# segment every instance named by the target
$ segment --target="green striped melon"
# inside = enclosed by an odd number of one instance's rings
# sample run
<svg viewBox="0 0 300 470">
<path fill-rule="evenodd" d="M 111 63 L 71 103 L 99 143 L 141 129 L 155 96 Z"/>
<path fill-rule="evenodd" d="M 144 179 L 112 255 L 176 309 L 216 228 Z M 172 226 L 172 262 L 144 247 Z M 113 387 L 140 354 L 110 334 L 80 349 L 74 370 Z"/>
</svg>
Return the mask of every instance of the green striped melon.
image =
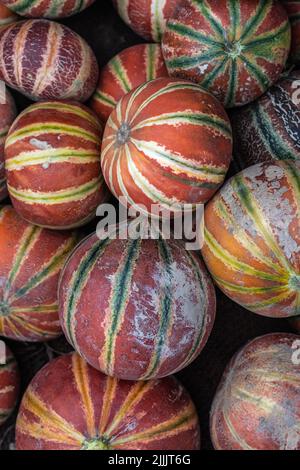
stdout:
<svg viewBox="0 0 300 470">
<path fill-rule="evenodd" d="M 225 1 L 205 0 L 184 0 L 174 16 L 169 20 L 166 32 L 163 38 L 162 48 L 168 70 L 172 77 L 190 79 L 208 89 L 217 96 L 226 107 L 231 107 L 243 105 L 254 100 L 264 93 L 272 84 L 276 82 L 284 68 L 289 54 L 291 38 L 291 30 L 287 14 L 280 2 L 273 0 L 231 0 Z"/>
<path fill-rule="evenodd" d="M 215 313 L 215 295 L 213 285 L 198 255 L 193 252 L 187 252 L 179 241 L 129 239 L 125 240 L 108 238 L 99 239 L 94 233 L 76 248 L 66 265 L 61 276 L 59 290 L 59 303 L 61 324 L 68 340 L 77 352 L 94 367 L 111 376 L 131 380 L 146 380 L 169 375 L 178 371 L 190 364 L 198 355 L 204 346 L 212 329 Z"/>
<path fill-rule="evenodd" d="M 287 160 L 259 164 L 252 166 L 233 177 L 205 208 L 205 241 L 202 253 L 207 266 L 219 287 L 233 300 L 252 312 L 269 317 L 292 317 L 300 314 L 300 215 L 299 207 L 300 193 L 300 161 Z"/>
</svg>

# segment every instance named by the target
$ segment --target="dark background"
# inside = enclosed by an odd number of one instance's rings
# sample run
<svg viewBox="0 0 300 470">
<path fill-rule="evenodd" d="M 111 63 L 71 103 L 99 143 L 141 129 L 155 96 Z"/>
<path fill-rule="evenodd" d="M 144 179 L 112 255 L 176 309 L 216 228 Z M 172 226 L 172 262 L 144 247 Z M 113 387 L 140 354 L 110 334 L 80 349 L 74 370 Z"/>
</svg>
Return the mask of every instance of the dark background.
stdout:
<svg viewBox="0 0 300 470">
<path fill-rule="evenodd" d="M 212 449 L 209 433 L 209 413 L 214 394 L 226 365 L 233 354 L 249 340 L 255 337 L 272 332 L 281 332 L 292 331 L 287 320 L 269 319 L 251 313 L 234 303 L 217 290 L 217 318 L 212 334 L 205 348 L 198 359 L 190 366 L 177 375 L 190 393 L 198 409 L 202 438 L 202 449 Z M 114 10 L 110 0 L 96 0 L 95 4 L 80 14 L 61 22 L 70 27 L 86 39 L 95 52 L 100 67 L 104 66 L 114 55 L 127 47 L 144 42 L 141 38 L 134 34 L 122 21 Z M 58 353 L 65 351 L 67 347 L 63 340 L 58 340 L 49 345 L 8 342 L 16 356 L 20 365 L 22 376 L 22 388 L 24 389 L 35 373 L 41 366 Z M 0 430 L 0 449 L 7 449 L 13 440 L 15 415 Z M 19 111 L 30 104 L 29 100 L 18 93 L 13 91 Z M 229 175 L 237 171 L 233 162 Z M 92 231 L 94 227 L 90 226 L 86 229 Z"/>
</svg>

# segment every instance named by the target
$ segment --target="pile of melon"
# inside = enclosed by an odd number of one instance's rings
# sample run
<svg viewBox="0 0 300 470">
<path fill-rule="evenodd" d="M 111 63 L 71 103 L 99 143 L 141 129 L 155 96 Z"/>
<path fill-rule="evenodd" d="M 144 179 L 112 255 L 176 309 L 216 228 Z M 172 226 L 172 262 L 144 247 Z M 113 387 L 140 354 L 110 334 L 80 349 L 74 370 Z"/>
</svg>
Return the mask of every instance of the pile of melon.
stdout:
<svg viewBox="0 0 300 470">
<path fill-rule="evenodd" d="M 115 0 L 111 2 L 33 1 L 2 0 L 0 10 L 0 447 L 24 450 L 196 450 L 213 447 L 217 450 L 300 450 L 300 319 L 300 69 L 299 2 L 264 0 L 215 1 L 211 0 Z M 188 217 L 193 227 L 188 235 L 175 229 Z"/>
</svg>

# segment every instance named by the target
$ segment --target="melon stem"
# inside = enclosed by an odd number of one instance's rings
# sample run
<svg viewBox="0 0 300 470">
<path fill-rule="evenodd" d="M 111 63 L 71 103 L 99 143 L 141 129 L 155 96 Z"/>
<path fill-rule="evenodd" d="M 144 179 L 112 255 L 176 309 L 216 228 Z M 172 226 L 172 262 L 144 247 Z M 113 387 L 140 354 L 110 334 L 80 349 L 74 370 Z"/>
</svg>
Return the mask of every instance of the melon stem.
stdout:
<svg viewBox="0 0 300 470">
<path fill-rule="evenodd" d="M 120 127 L 117 132 L 116 139 L 117 145 L 123 145 L 125 144 L 129 141 L 130 137 L 131 130 L 130 125 L 124 122 Z"/>
<path fill-rule="evenodd" d="M 5 317 L 9 315 L 10 313 L 9 305 L 4 301 L 0 301 L 0 317 Z"/>
<path fill-rule="evenodd" d="M 83 444 L 82 449 L 83 450 L 109 450 L 111 449 L 108 439 L 102 438 L 93 438 L 91 439 L 86 439 Z"/>
<path fill-rule="evenodd" d="M 232 42 L 226 41 L 225 44 L 225 51 L 227 55 L 233 59 L 235 59 L 240 56 L 243 49 L 243 45 L 240 42 L 236 41 Z"/>
</svg>

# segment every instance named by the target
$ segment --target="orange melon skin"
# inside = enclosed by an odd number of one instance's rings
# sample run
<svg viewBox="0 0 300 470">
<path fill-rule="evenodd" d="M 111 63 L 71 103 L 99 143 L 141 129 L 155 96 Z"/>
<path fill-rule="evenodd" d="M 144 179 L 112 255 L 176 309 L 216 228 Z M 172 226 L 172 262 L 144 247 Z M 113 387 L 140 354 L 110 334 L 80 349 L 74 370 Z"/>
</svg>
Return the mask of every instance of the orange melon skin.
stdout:
<svg viewBox="0 0 300 470">
<path fill-rule="evenodd" d="M 210 420 L 211 437 L 215 450 L 300 450 L 300 433 L 299 429 L 300 415 L 300 406 L 299 385 L 300 373 L 299 364 L 293 361 L 294 347 L 296 343 L 300 344 L 300 336 L 286 333 L 273 333 L 252 340 L 234 356 L 225 371 L 212 405 Z"/>
<path fill-rule="evenodd" d="M 46 101 L 31 106 L 24 110 L 17 118 L 11 127 L 5 143 L 5 164 L 9 194 L 15 208 L 20 215 L 31 223 L 48 228 L 64 230 L 84 225 L 95 217 L 98 205 L 105 201 L 109 195 L 102 176 L 100 162 L 100 153 L 102 134 L 102 124 L 90 109 L 79 103 L 68 101 Z"/>
<path fill-rule="evenodd" d="M 159 378 L 173 374 L 186 367 L 200 354 L 208 339 L 214 323 L 216 303 L 214 287 L 197 253 L 186 251 L 183 244 L 175 240 L 133 240 L 107 239 L 99 240 L 96 234 L 92 234 L 79 245 L 68 260 L 60 278 L 59 289 L 59 303 L 61 324 L 67 339 L 77 352 L 92 366 L 108 375 L 126 380 L 146 380 Z"/>
<path fill-rule="evenodd" d="M 1 32 L 3 28 L 12 23 L 16 21 L 20 18 L 2 3 L 0 5 L 0 30 Z"/>
<path fill-rule="evenodd" d="M 111 113 L 121 98 L 133 89 L 147 81 L 162 77 L 168 77 L 168 73 L 166 69 L 160 45 L 156 44 L 138 44 L 124 50 L 111 59 L 105 67 L 101 71 L 98 86 L 90 102 L 91 107 L 99 117 L 102 122 L 106 123 Z"/>
<path fill-rule="evenodd" d="M 141 205 L 146 214 L 152 213 L 154 204 L 164 214 L 178 215 L 188 203 L 192 209 L 198 204 L 206 203 L 215 193 L 223 183 L 232 157 L 232 133 L 229 119 L 222 105 L 209 93 L 200 87 L 187 81 L 167 78 L 159 78 L 140 86 L 121 99 L 107 121 L 102 144 L 101 164 L 104 177 L 111 192 L 118 198 L 125 198 L 128 206 Z"/>
<path fill-rule="evenodd" d="M 254 101 L 265 93 L 270 86 L 277 82 L 285 68 L 290 49 L 291 39 L 291 29 L 287 14 L 280 1 L 271 0 L 237 0 L 232 2 L 211 0 L 183 0 L 174 15 L 169 19 L 162 43 L 162 48 L 167 68 L 171 77 L 187 79 L 199 84 L 215 95 L 226 108 L 232 108 L 245 105 Z"/>
<path fill-rule="evenodd" d="M 99 73 L 97 61 L 94 53 L 91 48 L 83 38 L 66 26 L 56 22 L 43 19 L 34 19 L 32 20 L 18 21 L 7 26 L 1 36 L 0 50 L 1 48 L 0 74 L 5 83 L 34 101 L 57 99 L 62 100 L 74 100 L 83 102 L 90 98 L 96 87 Z"/>
<path fill-rule="evenodd" d="M 24 395 L 17 418 L 16 435 L 16 446 L 18 450 L 170 450 L 195 450 L 200 448 L 200 434 L 198 418 L 195 407 L 186 391 L 174 377 L 146 382 L 121 381 L 108 377 L 89 366 L 78 354 L 74 353 L 54 360 L 41 369 L 32 381 Z"/>
<path fill-rule="evenodd" d="M 298 203 L 299 193 L 300 162 L 287 160 L 254 165 L 238 174 L 228 181 L 207 206 L 205 210 L 205 240 L 202 252 L 206 264 L 216 283 L 230 298 L 250 311 L 264 316 L 278 318 L 298 316 L 300 312 L 300 254 L 299 250 L 300 238 L 300 216 Z"/>
<path fill-rule="evenodd" d="M 0 210 L 0 336 L 22 341 L 46 341 L 58 337 L 62 334 L 58 316 L 57 288 L 59 276 L 66 259 L 77 243 L 77 235 L 73 232 L 56 232 L 40 228 L 25 221 L 19 216 L 11 206 L 4 206 Z"/>
</svg>

